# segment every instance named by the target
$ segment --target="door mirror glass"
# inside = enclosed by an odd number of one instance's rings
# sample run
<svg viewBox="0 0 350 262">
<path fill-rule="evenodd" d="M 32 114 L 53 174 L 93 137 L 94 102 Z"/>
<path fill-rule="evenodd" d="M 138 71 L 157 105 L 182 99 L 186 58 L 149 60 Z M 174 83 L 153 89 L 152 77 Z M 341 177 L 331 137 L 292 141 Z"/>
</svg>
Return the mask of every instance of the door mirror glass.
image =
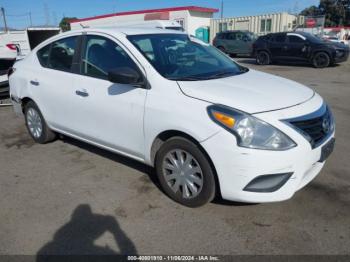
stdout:
<svg viewBox="0 0 350 262">
<path fill-rule="evenodd" d="M 129 84 L 133 85 L 142 84 L 142 77 L 139 72 L 131 68 L 127 67 L 119 67 L 121 68 L 116 68 L 109 71 L 108 74 L 108 80 L 113 83 L 124 84 Z"/>
</svg>

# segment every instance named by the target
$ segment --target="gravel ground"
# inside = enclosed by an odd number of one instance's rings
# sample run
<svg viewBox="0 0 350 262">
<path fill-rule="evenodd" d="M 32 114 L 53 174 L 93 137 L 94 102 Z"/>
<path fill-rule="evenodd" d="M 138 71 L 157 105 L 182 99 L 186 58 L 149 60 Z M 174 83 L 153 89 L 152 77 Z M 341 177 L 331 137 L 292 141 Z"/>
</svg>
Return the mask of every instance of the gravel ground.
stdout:
<svg viewBox="0 0 350 262">
<path fill-rule="evenodd" d="M 242 58 L 237 60 L 246 66 L 295 80 L 313 88 L 327 100 L 333 109 L 337 122 L 337 146 L 322 172 L 313 182 L 295 195 L 293 199 L 281 203 L 249 205 L 222 201 L 216 201 L 198 209 L 191 209 L 178 205 L 166 197 L 159 189 L 152 169 L 134 161 L 96 148 L 72 139 L 64 138 L 46 145 L 34 144 L 24 128 L 23 119 L 15 117 L 11 107 L 0 107 L 0 254 L 112 254 L 116 253 L 151 254 L 350 254 L 350 120 L 350 63 L 320 70 L 305 66 L 274 65 L 263 67 L 256 66 L 253 60 Z"/>
</svg>

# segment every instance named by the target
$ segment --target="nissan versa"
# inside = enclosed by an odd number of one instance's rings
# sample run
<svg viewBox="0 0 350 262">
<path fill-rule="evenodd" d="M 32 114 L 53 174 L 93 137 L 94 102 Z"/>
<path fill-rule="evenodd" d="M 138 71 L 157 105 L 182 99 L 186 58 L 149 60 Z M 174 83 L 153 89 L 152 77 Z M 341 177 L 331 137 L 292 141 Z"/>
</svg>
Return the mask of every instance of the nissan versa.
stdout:
<svg viewBox="0 0 350 262">
<path fill-rule="evenodd" d="M 217 49 L 181 32 L 161 29 L 111 28 L 107 29 L 87 29 L 65 33 L 54 37 L 38 46 L 24 60 L 17 62 L 9 73 L 11 99 L 16 113 L 25 117 L 25 123 L 32 138 L 39 143 L 46 143 L 55 139 L 57 133 L 66 135 L 154 166 L 161 185 L 166 194 L 183 205 L 194 207 L 203 205 L 213 199 L 216 193 L 228 200 L 255 203 L 281 201 L 291 198 L 295 192 L 310 182 L 321 170 L 334 145 L 334 122 L 330 109 L 322 98 L 312 90 L 295 82 L 268 74 L 248 69 L 237 64 Z"/>
</svg>

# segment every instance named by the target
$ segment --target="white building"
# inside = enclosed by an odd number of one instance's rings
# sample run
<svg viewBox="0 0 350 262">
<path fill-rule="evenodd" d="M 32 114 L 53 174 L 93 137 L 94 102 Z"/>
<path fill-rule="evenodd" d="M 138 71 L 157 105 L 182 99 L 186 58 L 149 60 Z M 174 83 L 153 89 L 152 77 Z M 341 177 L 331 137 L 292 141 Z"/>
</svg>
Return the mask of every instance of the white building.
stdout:
<svg viewBox="0 0 350 262">
<path fill-rule="evenodd" d="M 256 34 L 261 35 L 277 32 L 290 31 L 296 26 L 298 17 L 294 15 L 289 14 L 285 12 L 280 13 L 262 15 L 250 16 L 237 17 L 218 19 L 212 19 L 211 24 L 211 35 L 210 39 L 213 39 L 218 32 L 230 30 L 248 30 Z"/>
<path fill-rule="evenodd" d="M 219 11 L 218 9 L 208 8 L 193 6 L 185 6 L 183 7 L 178 7 L 158 9 L 144 10 L 117 13 L 79 19 L 71 21 L 70 25 L 72 30 L 81 28 L 81 26 L 103 26 L 116 25 L 120 22 L 149 21 L 147 20 L 174 20 L 181 24 L 185 30 L 191 34 L 195 35 L 197 29 L 210 26 L 210 21 L 214 13 Z"/>
</svg>

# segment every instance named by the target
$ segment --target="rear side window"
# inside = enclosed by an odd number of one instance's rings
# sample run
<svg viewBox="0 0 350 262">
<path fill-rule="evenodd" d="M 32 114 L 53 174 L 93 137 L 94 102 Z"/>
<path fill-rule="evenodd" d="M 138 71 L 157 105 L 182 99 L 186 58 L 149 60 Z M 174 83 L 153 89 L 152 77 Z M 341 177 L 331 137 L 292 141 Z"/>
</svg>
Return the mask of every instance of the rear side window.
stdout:
<svg viewBox="0 0 350 262">
<path fill-rule="evenodd" d="M 284 34 L 278 34 L 274 36 L 274 42 L 279 43 L 284 43 L 286 40 L 286 35 Z"/>
<path fill-rule="evenodd" d="M 51 49 L 50 53 L 49 64 L 48 64 L 50 68 L 63 71 L 70 71 L 72 66 L 74 56 L 77 44 L 77 41 L 78 37 L 74 36 L 75 37 L 70 37 L 62 39 L 56 41 L 51 44 Z"/>
<path fill-rule="evenodd" d="M 50 50 L 51 44 L 48 45 L 42 48 L 37 52 L 37 56 L 40 63 L 43 67 L 48 67 L 49 57 Z"/>
<path fill-rule="evenodd" d="M 236 33 L 228 33 L 226 38 L 229 40 L 236 40 Z"/>
<path fill-rule="evenodd" d="M 127 67 L 131 68 L 135 70 L 139 70 L 136 65 L 124 50 L 112 40 L 100 36 L 88 35 L 87 38 L 85 48 L 83 55 L 81 72 L 85 75 L 97 78 L 106 79 L 108 78 L 108 72 L 114 69 L 123 67 Z M 142 42 L 143 46 L 147 49 L 150 60 L 153 55 L 153 51 L 152 47 L 146 41 Z"/>
</svg>

